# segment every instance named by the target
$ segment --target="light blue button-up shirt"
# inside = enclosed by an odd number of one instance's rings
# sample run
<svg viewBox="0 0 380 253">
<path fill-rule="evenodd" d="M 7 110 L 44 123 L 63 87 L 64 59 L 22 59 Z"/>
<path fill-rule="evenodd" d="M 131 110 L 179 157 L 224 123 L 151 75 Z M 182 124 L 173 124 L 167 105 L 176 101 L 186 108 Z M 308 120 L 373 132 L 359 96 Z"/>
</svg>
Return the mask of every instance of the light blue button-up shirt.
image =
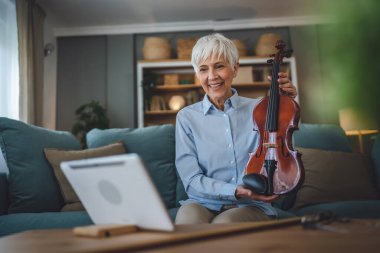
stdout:
<svg viewBox="0 0 380 253">
<path fill-rule="evenodd" d="M 249 157 L 249 152 L 254 152 L 258 144 L 258 134 L 253 130 L 252 111 L 258 100 L 238 96 L 236 90 L 232 89 L 234 94 L 224 103 L 224 111 L 219 110 L 211 103 L 206 94 L 203 100 L 180 110 L 177 115 L 176 124 L 176 166 L 189 198 L 180 204 L 196 202 L 212 210 L 220 210 L 223 205 L 237 204 L 241 206 L 255 206 L 261 209 L 268 215 L 276 215 L 276 211 L 267 203 L 245 199 L 236 199 L 235 192 L 238 185 L 243 185 L 242 180 Z"/>
</svg>

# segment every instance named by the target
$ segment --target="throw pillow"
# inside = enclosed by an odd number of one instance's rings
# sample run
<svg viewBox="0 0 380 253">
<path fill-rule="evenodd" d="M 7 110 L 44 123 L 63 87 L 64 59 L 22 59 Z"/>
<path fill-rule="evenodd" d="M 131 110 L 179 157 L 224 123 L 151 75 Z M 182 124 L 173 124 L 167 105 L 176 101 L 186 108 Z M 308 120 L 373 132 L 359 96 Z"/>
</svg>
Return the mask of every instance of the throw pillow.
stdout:
<svg viewBox="0 0 380 253">
<path fill-rule="evenodd" d="M 63 200 L 53 172 L 44 156 L 44 148 L 75 149 L 80 149 L 80 143 L 71 133 L 62 131 L 55 131 L 23 123 L 23 122 L 7 118 L 0 117 L 0 145 L 9 171 L 8 180 L 9 200 L 10 204 L 8 209 L 8 213 L 19 213 L 50 212 L 59 211 L 63 204 Z"/>
<path fill-rule="evenodd" d="M 374 175 L 374 170 L 372 166 L 370 158 L 366 155 L 333 151 L 328 151 L 313 149 L 298 148 L 302 155 L 302 159 L 305 170 L 305 180 L 303 185 L 297 194 L 294 208 L 300 208 L 308 205 L 340 201 L 361 200 L 374 200 L 378 199 L 378 193 L 375 186 Z"/>
<path fill-rule="evenodd" d="M 106 145 L 117 141 L 122 140 L 128 151 L 129 152 L 138 154 L 143 160 L 165 203 L 167 208 L 172 208 L 176 206 L 176 190 L 177 180 L 175 162 L 175 127 L 172 125 L 162 125 L 158 126 L 152 126 L 140 128 L 108 129 L 104 130 L 94 129 L 89 132 L 86 138 L 88 147 L 93 148 Z"/>
<path fill-rule="evenodd" d="M 109 146 L 100 147 L 92 149 L 87 149 L 78 151 L 76 150 L 67 150 L 51 149 L 47 148 L 44 150 L 46 158 L 49 162 L 53 170 L 58 182 L 65 204 L 61 211 L 67 211 L 84 210 L 77 195 L 62 171 L 60 167 L 61 162 L 65 161 L 91 158 L 107 156 L 121 154 L 125 153 L 126 151 L 122 142 L 117 143 L 108 145 Z"/>
</svg>

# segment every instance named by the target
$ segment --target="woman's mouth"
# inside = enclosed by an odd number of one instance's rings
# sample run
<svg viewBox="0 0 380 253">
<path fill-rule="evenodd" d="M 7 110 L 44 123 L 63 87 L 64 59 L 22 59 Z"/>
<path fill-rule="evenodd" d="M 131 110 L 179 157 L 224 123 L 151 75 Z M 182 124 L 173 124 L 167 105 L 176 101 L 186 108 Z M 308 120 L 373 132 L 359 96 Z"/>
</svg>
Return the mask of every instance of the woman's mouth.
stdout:
<svg viewBox="0 0 380 253">
<path fill-rule="evenodd" d="M 225 83 L 223 82 L 220 83 L 210 84 L 207 85 L 212 89 L 217 89 Z"/>
</svg>

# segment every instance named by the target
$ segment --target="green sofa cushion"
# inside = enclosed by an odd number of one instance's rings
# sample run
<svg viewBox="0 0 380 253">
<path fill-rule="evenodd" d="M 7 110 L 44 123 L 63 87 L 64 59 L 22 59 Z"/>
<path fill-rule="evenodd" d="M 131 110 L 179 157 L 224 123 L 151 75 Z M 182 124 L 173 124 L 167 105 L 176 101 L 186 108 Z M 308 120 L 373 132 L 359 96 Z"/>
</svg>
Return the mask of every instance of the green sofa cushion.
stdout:
<svg viewBox="0 0 380 253">
<path fill-rule="evenodd" d="M 119 141 L 123 141 L 128 153 L 137 153 L 143 160 L 147 167 L 149 172 L 153 179 L 168 209 L 176 206 L 176 192 L 177 180 L 175 164 L 175 130 L 173 125 L 162 125 L 160 126 L 151 126 L 143 128 L 108 129 L 106 130 L 92 129 L 87 135 L 87 146 L 90 148 L 94 148 L 107 145 Z"/>
<path fill-rule="evenodd" d="M 57 212 L 35 213 L 22 213 L 12 214 L 0 216 L 0 237 L 29 230 L 46 229 L 50 229 L 71 228 L 75 227 L 80 226 L 92 225 L 93 223 L 86 211 L 72 211 L 68 212 Z M 179 208 L 175 207 L 168 210 L 170 217 L 174 221 L 177 212 Z"/>
<path fill-rule="evenodd" d="M 344 201 L 331 203 L 319 204 L 306 207 L 296 210 L 292 210 L 295 214 L 299 216 L 319 213 L 325 211 L 330 211 L 340 217 L 354 218 L 363 219 L 371 218 L 378 219 L 380 218 L 380 200 L 374 200 L 372 201 Z"/>
<path fill-rule="evenodd" d="M 379 192 L 380 192 L 380 135 L 379 133 L 376 137 L 375 141 L 372 148 L 371 157 L 374 164 L 375 171 L 375 175 L 376 185 Z"/>
<path fill-rule="evenodd" d="M 3 215 L 7 213 L 8 205 L 8 198 L 7 194 L 8 192 L 7 175 L 4 173 L 0 172 L 0 215 Z"/>
<path fill-rule="evenodd" d="M 188 195 L 187 195 L 185 190 L 184 187 L 183 183 L 178 174 L 179 173 L 176 173 L 177 177 L 176 192 L 176 206 L 179 207 L 180 205 L 179 201 L 188 199 Z"/>
<path fill-rule="evenodd" d="M 323 124 L 305 124 L 299 124 L 299 130 L 294 131 L 293 136 L 293 145 L 296 147 L 319 149 L 335 151 L 352 152 L 349 141 L 345 133 L 341 127 L 337 125 Z"/>
<path fill-rule="evenodd" d="M 53 172 L 49 164 L 44 155 L 44 148 L 72 149 L 70 150 L 80 149 L 80 144 L 70 132 L 54 131 L 26 124 L 22 122 L 2 117 L 0 119 L 0 145 L 9 170 L 9 175 L 8 179 L 9 187 L 9 199 L 10 203 L 8 213 L 33 212 L 40 212 L 59 211 L 63 205 L 62 197 L 56 180 Z"/>
<path fill-rule="evenodd" d="M 175 221 L 176 215 L 179 209 L 179 207 L 176 207 L 168 209 L 168 211 L 169 215 L 173 222 Z"/>
<path fill-rule="evenodd" d="M 72 212 L 57 212 L 35 213 L 23 213 L 11 214 L 3 216 L 0 216 L 0 236 L 3 236 L 28 230 L 45 229 L 74 228 L 72 227 L 90 225 L 94 223 L 92 221 L 86 211 L 74 211 Z"/>
</svg>

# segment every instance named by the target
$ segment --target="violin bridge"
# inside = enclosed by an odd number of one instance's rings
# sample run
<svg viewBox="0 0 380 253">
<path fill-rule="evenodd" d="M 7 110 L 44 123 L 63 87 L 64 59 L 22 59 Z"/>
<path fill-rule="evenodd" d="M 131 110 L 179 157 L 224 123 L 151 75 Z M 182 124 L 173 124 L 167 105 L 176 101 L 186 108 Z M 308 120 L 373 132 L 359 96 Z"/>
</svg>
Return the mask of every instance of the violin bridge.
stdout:
<svg viewBox="0 0 380 253">
<path fill-rule="evenodd" d="M 263 146 L 267 148 L 278 148 L 278 144 L 274 143 L 263 143 Z"/>
</svg>

